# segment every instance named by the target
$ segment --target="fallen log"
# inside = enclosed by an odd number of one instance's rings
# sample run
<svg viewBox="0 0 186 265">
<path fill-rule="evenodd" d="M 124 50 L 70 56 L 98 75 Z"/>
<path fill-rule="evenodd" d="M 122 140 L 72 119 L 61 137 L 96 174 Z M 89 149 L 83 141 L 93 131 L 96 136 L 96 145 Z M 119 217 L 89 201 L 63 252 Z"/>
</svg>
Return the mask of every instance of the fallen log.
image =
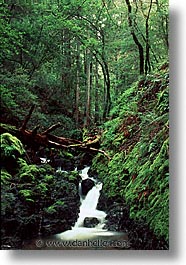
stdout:
<svg viewBox="0 0 186 265">
<path fill-rule="evenodd" d="M 51 134 L 51 132 L 60 127 L 62 125 L 59 123 L 55 124 L 51 126 L 44 131 L 40 133 L 38 133 L 38 129 L 40 128 L 40 125 L 38 125 L 32 130 L 27 130 L 26 127 L 29 120 L 30 119 L 34 109 L 34 106 L 32 106 L 28 114 L 24 120 L 21 127 L 19 129 L 15 129 L 10 131 L 9 132 L 17 137 L 25 144 L 30 147 L 34 150 L 38 150 L 40 146 L 59 149 L 77 149 L 81 150 L 85 152 L 97 152 L 102 154 L 105 156 L 110 160 L 109 156 L 105 151 L 98 148 L 95 148 L 95 144 L 99 143 L 101 136 L 100 134 L 96 135 L 90 139 L 86 139 L 86 141 L 82 142 L 78 140 L 69 138 L 62 137 Z M 6 127 L 6 131 L 8 131 L 8 127 L 7 125 L 3 126 Z M 1 133 L 3 130 L 3 128 L 1 128 Z M 12 126 L 9 127 L 12 128 Z"/>
</svg>

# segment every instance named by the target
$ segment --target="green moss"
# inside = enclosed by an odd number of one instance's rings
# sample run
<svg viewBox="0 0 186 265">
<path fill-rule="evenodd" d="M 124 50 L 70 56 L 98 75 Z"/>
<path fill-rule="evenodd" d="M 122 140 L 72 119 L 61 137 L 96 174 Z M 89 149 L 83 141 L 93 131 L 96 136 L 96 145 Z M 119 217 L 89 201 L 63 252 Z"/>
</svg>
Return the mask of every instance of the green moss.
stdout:
<svg viewBox="0 0 186 265">
<path fill-rule="evenodd" d="M 57 208 L 56 210 L 55 205 L 51 205 L 53 206 L 50 206 L 44 209 L 44 211 L 45 213 L 50 215 L 51 214 L 52 215 L 56 213 L 57 213 Z"/>
<path fill-rule="evenodd" d="M 64 151 L 63 153 L 65 157 L 70 159 L 74 157 L 73 154 L 72 154 L 68 152 Z"/>
<path fill-rule="evenodd" d="M 59 200 L 57 202 L 50 206 L 46 208 L 44 208 L 44 212 L 47 214 L 51 215 L 56 214 L 59 212 L 61 207 L 63 208 L 65 204 L 63 201 Z"/>
<path fill-rule="evenodd" d="M 9 158 L 17 159 L 19 157 L 23 156 L 25 153 L 25 151 L 22 144 L 20 140 L 14 136 L 13 136 L 9 133 L 5 133 L 1 135 L 1 148 L 0 146 L 1 152 L 2 160 L 7 160 Z"/>
<path fill-rule="evenodd" d="M 102 147 L 107 152 L 112 153 L 112 158 L 109 162 L 105 160 L 98 154 L 93 161 L 93 169 L 97 170 L 100 178 L 103 182 L 103 188 L 107 197 L 111 197 L 120 196 L 130 207 L 130 218 L 147 223 L 158 237 L 162 237 L 168 241 L 169 233 L 169 159 L 168 148 L 169 150 L 168 125 L 168 84 L 167 73 L 163 72 L 154 75 L 150 75 L 140 81 L 140 83 L 136 83 L 131 88 L 126 90 L 119 98 L 117 104 L 111 112 L 114 117 L 117 113 L 117 117 L 105 123 L 104 127 L 105 131 L 102 138 Z M 127 129 L 128 135 L 125 134 Z"/>
<path fill-rule="evenodd" d="M 36 179 L 40 174 L 40 169 L 35 165 L 28 165 L 24 159 L 19 158 L 17 162 L 18 166 L 18 172 L 16 176 L 18 177 L 20 182 L 23 183 L 31 183 L 35 181 L 35 177 Z"/>
<path fill-rule="evenodd" d="M 38 184 L 35 190 L 36 191 L 42 196 L 45 196 L 47 191 L 48 191 L 47 184 L 45 183 L 42 183 Z"/>
<path fill-rule="evenodd" d="M 79 173 L 76 171 L 71 171 L 67 176 L 67 180 L 70 180 L 68 181 L 73 182 L 77 180 L 79 181 Z"/>
</svg>

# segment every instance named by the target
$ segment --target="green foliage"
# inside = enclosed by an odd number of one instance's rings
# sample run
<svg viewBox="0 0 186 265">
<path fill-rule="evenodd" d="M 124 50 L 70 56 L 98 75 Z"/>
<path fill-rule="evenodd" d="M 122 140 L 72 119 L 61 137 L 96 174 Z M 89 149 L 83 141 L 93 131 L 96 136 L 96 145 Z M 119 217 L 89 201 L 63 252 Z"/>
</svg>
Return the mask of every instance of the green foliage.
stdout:
<svg viewBox="0 0 186 265">
<path fill-rule="evenodd" d="M 69 173 L 61 172 L 61 174 L 55 174 L 54 169 L 47 165 L 43 165 L 39 166 L 28 164 L 22 157 L 24 150 L 20 141 L 15 137 L 6 133 L 2 134 L 3 144 L 3 150 L 10 146 L 17 151 L 15 158 L 14 169 L 9 173 L 10 166 L 12 167 L 11 158 L 12 160 L 12 153 L 7 152 L 6 160 L 1 171 L 1 202 L 2 232 L 2 237 L 7 243 L 7 234 L 11 239 L 15 236 L 22 240 L 28 237 L 32 238 L 33 237 L 38 236 L 38 230 L 42 228 L 43 233 L 50 234 L 54 234 L 69 229 L 77 219 L 79 202 L 78 190 L 79 176 L 78 172 L 71 172 Z M 67 157 L 72 157 L 69 153 Z M 43 221 L 41 224 L 41 216 Z M 46 222 L 48 226 L 44 226 Z M 10 230 L 9 224 L 11 224 L 11 228 Z"/>
<path fill-rule="evenodd" d="M 0 148 L 1 152 L 1 157 L 3 161 L 8 159 L 11 158 L 15 159 L 19 157 L 19 156 L 23 156 L 25 153 L 25 151 L 21 142 L 20 141 L 20 140 L 8 133 L 5 133 L 1 135 L 1 144 Z"/>
<path fill-rule="evenodd" d="M 20 196 L 27 201 L 27 200 L 31 200 L 31 198 L 33 194 L 31 190 L 26 189 L 24 190 L 20 190 L 19 193 Z"/>
<path fill-rule="evenodd" d="M 63 201 L 59 200 L 58 201 L 54 203 L 54 204 L 44 209 L 45 212 L 50 215 L 53 214 L 51 215 L 56 214 L 57 214 L 59 210 L 60 211 L 61 209 L 59 208 L 63 208 L 65 204 Z"/>
<path fill-rule="evenodd" d="M 103 188 L 108 197 L 113 198 L 118 197 L 126 202 L 130 207 L 130 218 L 147 223 L 158 237 L 162 237 L 168 241 L 169 234 L 169 152 L 168 104 L 168 85 L 167 70 L 161 70 L 158 74 L 150 75 L 145 79 L 141 79 L 138 83 L 136 83 L 119 98 L 116 106 L 111 113 L 119 116 L 104 124 L 105 132 L 102 139 L 103 143 L 102 146 L 112 154 L 112 158 L 109 162 L 105 160 L 98 154 L 93 161 L 93 168 L 97 169 L 98 173 L 104 184 Z M 131 103 L 127 104 L 128 95 Z"/>
<path fill-rule="evenodd" d="M 54 182 L 54 176 L 50 175 L 46 175 L 45 178 L 45 182 L 48 184 L 52 184 L 50 183 Z"/>
<path fill-rule="evenodd" d="M 11 181 L 12 177 L 6 170 L 7 169 L 2 169 L 1 172 L 1 183 L 4 184 L 5 184 Z"/>
</svg>

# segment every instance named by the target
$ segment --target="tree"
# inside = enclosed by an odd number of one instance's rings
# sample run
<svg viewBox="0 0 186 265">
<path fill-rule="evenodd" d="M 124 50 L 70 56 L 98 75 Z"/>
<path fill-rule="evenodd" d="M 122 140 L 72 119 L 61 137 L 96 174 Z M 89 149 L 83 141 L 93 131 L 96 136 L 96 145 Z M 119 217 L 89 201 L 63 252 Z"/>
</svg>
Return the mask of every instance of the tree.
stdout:
<svg viewBox="0 0 186 265">
<path fill-rule="evenodd" d="M 128 21 L 131 32 L 131 34 L 136 45 L 137 45 L 139 53 L 139 71 L 140 75 L 144 74 L 144 51 L 143 47 L 138 38 L 136 33 L 135 32 L 132 18 L 133 16 L 132 11 L 132 7 L 130 1 L 131 0 L 125 0 L 126 3 L 128 8 Z"/>
</svg>

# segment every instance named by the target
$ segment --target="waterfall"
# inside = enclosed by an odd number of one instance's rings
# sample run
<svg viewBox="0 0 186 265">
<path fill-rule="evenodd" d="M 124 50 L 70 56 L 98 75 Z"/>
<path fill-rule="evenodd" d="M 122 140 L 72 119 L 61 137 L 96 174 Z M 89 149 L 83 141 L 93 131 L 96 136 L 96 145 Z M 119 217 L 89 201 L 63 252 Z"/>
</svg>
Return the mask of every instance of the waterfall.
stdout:
<svg viewBox="0 0 186 265">
<path fill-rule="evenodd" d="M 61 233 L 53 235 L 47 238 L 39 238 L 38 242 L 43 244 L 43 242 L 54 242 L 54 246 L 50 249 L 56 249 L 55 242 L 57 246 L 60 245 L 62 249 L 79 249 L 79 244 L 76 248 L 74 245 L 66 245 L 67 241 L 75 243 L 81 241 L 83 244 L 85 241 L 85 246 L 87 246 L 87 249 L 98 249 L 103 247 L 98 247 L 91 245 L 93 241 L 94 242 L 102 242 L 99 240 L 106 240 L 106 244 L 110 242 L 112 247 L 113 242 L 119 240 L 126 240 L 127 238 L 126 234 L 122 232 L 109 231 L 105 228 L 104 230 L 106 213 L 102 211 L 97 210 L 97 205 L 99 200 L 100 194 L 102 187 L 102 183 L 98 182 L 95 179 L 91 178 L 95 183 L 92 189 L 88 192 L 86 196 L 82 196 L 81 180 L 79 184 L 79 193 L 81 201 L 79 216 L 77 221 L 71 229 Z M 93 226 L 85 226 L 84 222 L 85 218 L 92 218 L 97 219 L 97 223 L 93 223 Z M 85 167 L 80 174 L 82 180 L 89 178 L 88 173 L 89 167 Z M 64 246 L 59 242 L 65 242 Z M 31 245 L 34 243 L 32 241 Z M 46 249 L 45 247 L 41 249 Z M 35 242 L 34 245 L 35 248 Z"/>
<path fill-rule="evenodd" d="M 82 241 L 86 240 L 97 239 L 111 240 L 112 241 L 118 239 L 122 237 L 123 239 L 124 234 L 120 232 L 109 231 L 106 229 L 104 229 L 104 226 L 106 214 L 104 211 L 101 211 L 97 210 L 97 205 L 99 200 L 100 194 L 100 192 L 102 188 L 102 183 L 92 178 L 91 178 L 95 183 L 95 184 L 92 189 L 88 192 L 86 196 L 82 196 L 81 187 L 81 182 L 80 180 L 79 189 L 79 193 L 81 201 L 79 216 L 77 221 L 70 231 L 68 230 L 62 233 L 56 235 L 56 238 L 61 240 L 64 241 L 68 240 L 69 241 L 78 240 Z M 93 227 L 85 227 L 84 225 L 84 221 L 86 217 L 95 218 L 100 222 L 98 224 Z M 89 167 L 85 167 L 81 172 L 80 175 L 82 179 L 83 180 L 89 178 L 88 173 Z"/>
<path fill-rule="evenodd" d="M 98 219 L 100 224 L 102 225 L 103 224 L 106 213 L 102 211 L 100 211 L 96 209 L 97 205 L 100 195 L 100 191 L 102 188 L 102 183 L 97 183 L 88 193 L 85 198 L 86 199 L 82 199 L 82 197 L 80 193 L 81 203 L 79 217 L 74 227 L 77 228 L 77 227 L 81 227 L 83 226 L 83 222 L 86 217 L 94 217 Z M 86 173 L 87 175 L 87 172 Z"/>
</svg>

